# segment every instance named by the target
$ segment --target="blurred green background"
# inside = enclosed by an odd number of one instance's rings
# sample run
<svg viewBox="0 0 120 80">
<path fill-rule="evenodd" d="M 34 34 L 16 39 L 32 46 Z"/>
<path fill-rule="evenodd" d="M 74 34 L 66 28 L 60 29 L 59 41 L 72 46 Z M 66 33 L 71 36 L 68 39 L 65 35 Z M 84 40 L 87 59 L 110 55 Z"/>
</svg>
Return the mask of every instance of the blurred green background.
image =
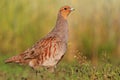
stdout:
<svg viewBox="0 0 120 80">
<path fill-rule="evenodd" d="M 73 61 L 76 54 L 78 52 L 82 53 L 84 55 L 95 64 L 96 64 L 98 60 L 99 60 L 101 55 L 105 54 L 109 55 L 113 57 L 120 57 L 120 0 L 0 0 L 0 66 L 1 66 L 0 70 L 2 70 L 6 71 L 6 69 L 8 69 L 10 73 L 11 71 L 8 67 L 4 66 L 4 60 L 9 57 L 18 54 L 22 52 L 33 45 L 36 42 L 48 33 L 54 26 L 56 21 L 57 15 L 59 8 L 65 5 L 69 5 L 74 8 L 75 8 L 75 11 L 70 14 L 68 18 L 69 26 L 69 38 L 67 54 L 65 56 L 63 61 Z M 16 70 L 19 72 L 24 70 L 18 68 Z M 11 80 L 15 80 L 13 79 L 8 79 Z M 11 66 L 12 67 L 15 65 Z"/>
<path fill-rule="evenodd" d="M 118 56 L 119 54 L 120 56 L 120 35 L 119 37 L 120 31 L 120 1 L 118 0 L 83 0 L 85 1 L 79 0 L 64 0 L 58 1 L 34 0 L 35 1 L 29 0 L 1 0 L 0 3 L 0 53 L 4 56 L 10 54 L 12 55 L 17 54 L 25 50 L 30 47 L 37 41 L 48 33 L 54 27 L 57 16 L 58 11 L 60 7 L 65 5 L 69 5 L 75 8 L 76 10 L 72 13 L 71 14 L 68 19 L 69 25 L 69 36 L 68 49 L 66 59 L 69 60 L 73 59 L 74 51 L 78 50 L 85 55 L 90 59 L 93 59 L 98 57 L 103 53 L 113 54 Z"/>
</svg>

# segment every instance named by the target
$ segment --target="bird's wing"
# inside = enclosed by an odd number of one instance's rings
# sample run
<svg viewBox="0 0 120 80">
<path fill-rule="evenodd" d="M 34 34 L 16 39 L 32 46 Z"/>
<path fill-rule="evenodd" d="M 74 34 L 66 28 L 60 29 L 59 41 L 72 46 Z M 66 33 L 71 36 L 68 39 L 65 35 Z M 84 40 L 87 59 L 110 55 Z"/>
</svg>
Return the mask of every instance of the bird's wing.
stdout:
<svg viewBox="0 0 120 80">
<path fill-rule="evenodd" d="M 55 53 L 56 49 L 56 45 L 58 45 L 59 45 L 60 39 L 59 39 L 55 37 L 48 37 L 46 38 L 45 38 L 37 42 L 32 48 L 28 49 L 22 54 L 20 55 L 24 55 L 23 58 L 26 59 L 31 59 L 38 58 L 39 56 L 40 59 L 50 57 L 51 55 L 51 53 Z M 56 43 L 57 43 L 58 44 L 56 44 Z M 53 49 L 53 47 L 54 47 L 54 48 Z"/>
</svg>

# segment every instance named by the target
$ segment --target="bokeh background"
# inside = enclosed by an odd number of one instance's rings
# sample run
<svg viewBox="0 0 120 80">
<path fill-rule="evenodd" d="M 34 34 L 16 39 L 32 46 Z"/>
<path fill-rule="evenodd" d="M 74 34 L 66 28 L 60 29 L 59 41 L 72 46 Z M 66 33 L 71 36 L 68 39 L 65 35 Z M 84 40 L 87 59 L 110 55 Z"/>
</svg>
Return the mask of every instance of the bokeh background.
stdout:
<svg viewBox="0 0 120 80">
<path fill-rule="evenodd" d="M 25 50 L 29 47 L 30 47 L 37 41 L 48 33 L 54 27 L 57 16 L 58 11 L 60 7 L 65 5 L 69 5 L 75 8 L 76 10 L 72 13 L 71 14 L 68 19 L 69 25 L 69 36 L 68 49 L 66 59 L 68 60 L 72 60 L 73 58 L 74 52 L 78 50 L 79 51 L 85 55 L 90 59 L 93 59 L 98 57 L 103 53 L 118 55 L 120 55 L 120 5 L 120 1 L 118 0 L 67 0 L 56 1 L 36 0 L 9 0 L 11 1 L 5 0 L 1 0 L 0 3 L 0 55 L 1 55 L 5 56 L 10 54 L 11 55 L 17 54 Z"/>
<path fill-rule="evenodd" d="M 51 31 L 55 24 L 57 16 L 58 11 L 60 7 L 65 5 L 69 5 L 74 8 L 75 8 L 75 11 L 70 14 L 68 18 L 69 26 L 69 36 L 68 49 L 64 58 L 63 61 L 69 61 L 69 62 L 73 61 L 75 57 L 77 52 L 78 52 L 87 57 L 87 59 L 96 64 L 99 60 L 103 54 L 111 56 L 116 58 L 120 57 L 120 0 L 0 0 L 0 64 L 1 68 L 0 70 L 4 70 L 9 69 L 11 73 L 11 71 L 8 67 L 4 66 L 4 60 L 9 57 L 20 53 L 30 47 L 41 38 L 46 35 L 49 31 Z M 21 70 L 20 68 L 18 71 Z"/>
</svg>

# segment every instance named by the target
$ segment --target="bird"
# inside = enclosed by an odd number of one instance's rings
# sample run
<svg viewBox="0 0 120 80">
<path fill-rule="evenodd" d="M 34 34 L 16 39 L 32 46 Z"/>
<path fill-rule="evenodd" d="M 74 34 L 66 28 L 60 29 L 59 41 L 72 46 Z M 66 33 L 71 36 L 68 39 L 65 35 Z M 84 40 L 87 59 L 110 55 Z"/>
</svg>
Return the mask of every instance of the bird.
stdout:
<svg viewBox="0 0 120 80">
<path fill-rule="evenodd" d="M 22 65 L 27 65 L 31 67 L 31 68 L 35 70 L 39 67 L 45 67 L 50 68 L 52 67 L 53 69 L 57 67 L 56 66 L 61 60 L 65 53 L 67 49 L 68 37 L 68 31 L 69 33 L 68 27 L 68 23 L 67 19 L 69 14 L 73 11 L 74 11 L 74 8 L 71 7 L 66 5 L 66 6 L 61 7 L 58 13 L 55 26 L 47 35 L 42 38 L 31 47 L 26 50 L 23 52 L 19 54 L 5 60 L 5 63 L 16 63 Z"/>
</svg>

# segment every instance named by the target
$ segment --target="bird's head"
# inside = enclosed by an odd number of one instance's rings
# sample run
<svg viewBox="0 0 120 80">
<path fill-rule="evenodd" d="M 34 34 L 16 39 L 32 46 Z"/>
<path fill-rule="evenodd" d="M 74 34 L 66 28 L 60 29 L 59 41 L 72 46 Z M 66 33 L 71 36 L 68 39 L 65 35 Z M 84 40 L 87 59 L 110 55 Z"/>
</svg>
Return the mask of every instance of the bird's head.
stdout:
<svg viewBox="0 0 120 80">
<path fill-rule="evenodd" d="M 61 7 L 59 11 L 60 15 L 62 15 L 66 20 L 67 16 L 72 12 L 70 11 L 73 11 L 76 9 L 69 7 L 71 6 L 64 6 L 62 7 Z"/>
</svg>

